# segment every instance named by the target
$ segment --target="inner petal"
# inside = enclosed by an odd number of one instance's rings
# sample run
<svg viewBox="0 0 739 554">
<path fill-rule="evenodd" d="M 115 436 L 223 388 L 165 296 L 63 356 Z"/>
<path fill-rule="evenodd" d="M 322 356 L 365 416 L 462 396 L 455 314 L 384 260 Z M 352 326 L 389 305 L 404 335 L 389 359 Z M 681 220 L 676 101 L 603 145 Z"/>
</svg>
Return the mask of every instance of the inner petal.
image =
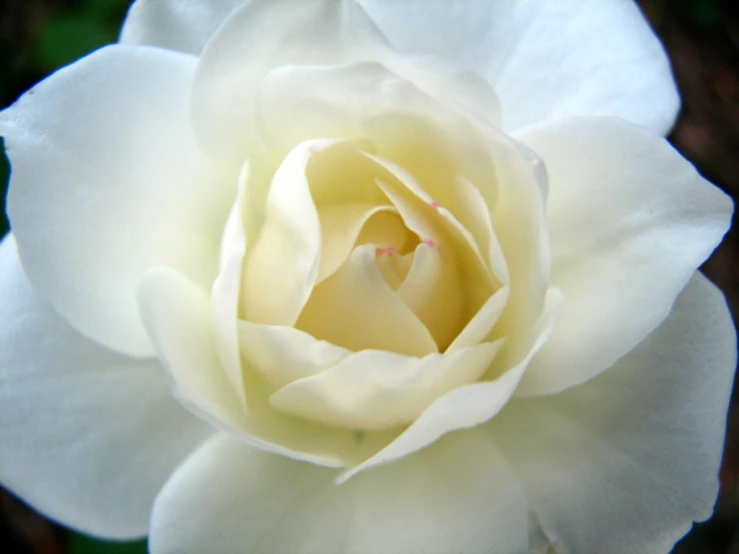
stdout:
<svg viewBox="0 0 739 554">
<path fill-rule="evenodd" d="M 346 260 L 369 222 L 384 211 L 395 211 L 390 205 L 377 203 L 359 202 L 348 204 L 331 205 L 318 210 L 318 215 L 320 224 L 322 248 L 321 255 L 321 261 L 316 282 L 320 283 L 333 274 Z"/>
<path fill-rule="evenodd" d="M 387 284 L 375 263 L 376 247 L 372 245 L 362 245 L 355 249 L 345 264 L 328 279 L 316 286 L 295 326 L 320 340 L 324 340 L 354 351 L 370 349 L 383 350 L 411 356 L 422 356 L 438 350 L 435 341 L 426 327 L 413 312 Z"/>
<path fill-rule="evenodd" d="M 393 209 L 378 213 L 367 221 L 357 239 L 355 246 L 370 244 L 394 252 L 405 254 L 412 252 L 419 242 L 418 236 L 411 232 L 405 225 L 403 220 L 394 208 Z"/>
<path fill-rule="evenodd" d="M 429 240 L 418 245 L 409 272 L 396 291 L 399 296 L 427 327 L 434 338 L 440 351 L 445 351 L 459 333 L 463 324 L 464 298 L 456 262 L 452 254 L 442 250 L 440 246 Z"/>
<path fill-rule="evenodd" d="M 377 248 L 375 264 L 389 287 L 395 290 L 403 283 L 413 263 L 415 255 L 414 251 L 401 255 L 396 248 L 389 247 L 387 248 Z"/>
<path fill-rule="evenodd" d="M 444 224 L 442 219 L 437 214 L 438 208 L 421 200 L 396 179 L 389 176 L 388 181 L 378 180 L 378 185 L 391 200 L 403 218 L 405 224 L 428 244 L 436 245 L 445 255 L 458 274 L 454 282 L 464 283 L 464 287 L 458 286 L 463 300 L 457 307 L 461 306 L 462 314 L 456 325 L 457 332 L 461 330 L 461 326 L 473 317 L 495 291 L 495 284 L 487 268 L 482 265 L 479 258 L 473 251 L 468 241 Z"/>
</svg>

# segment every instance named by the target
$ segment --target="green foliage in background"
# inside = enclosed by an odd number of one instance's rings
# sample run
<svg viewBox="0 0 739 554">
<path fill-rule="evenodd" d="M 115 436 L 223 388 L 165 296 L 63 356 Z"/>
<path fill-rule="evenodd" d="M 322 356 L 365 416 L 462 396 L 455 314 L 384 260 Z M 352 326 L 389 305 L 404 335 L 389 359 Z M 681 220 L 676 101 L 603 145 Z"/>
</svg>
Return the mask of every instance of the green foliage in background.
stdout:
<svg viewBox="0 0 739 554">
<path fill-rule="evenodd" d="M 128 0 L 88 0 L 77 9 L 63 10 L 53 14 L 39 31 L 35 40 L 35 53 L 40 67 L 49 72 L 69 63 L 102 46 L 116 42 L 121 20 L 128 5 Z"/>
<path fill-rule="evenodd" d="M 0 7 L 3 25 L 0 29 L 0 110 L 11 103 L 23 92 L 50 73 L 107 44 L 116 42 L 122 21 L 131 0 L 69 0 L 62 2 L 51 0 L 25 0 L 21 2 L 0 3 Z M 5 213 L 5 200 L 9 172 L 8 163 L 0 144 L 0 209 L 0 237 L 7 233 L 9 226 Z"/>
<path fill-rule="evenodd" d="M 147 554 L 147 545 L 146 541 L 127 542 L 123 543 L 115 542 L 105 542 L 89 538 L 82 535 L 74 534 L 70 534 L 67 544 L 67 554 Z"/>
</svg>

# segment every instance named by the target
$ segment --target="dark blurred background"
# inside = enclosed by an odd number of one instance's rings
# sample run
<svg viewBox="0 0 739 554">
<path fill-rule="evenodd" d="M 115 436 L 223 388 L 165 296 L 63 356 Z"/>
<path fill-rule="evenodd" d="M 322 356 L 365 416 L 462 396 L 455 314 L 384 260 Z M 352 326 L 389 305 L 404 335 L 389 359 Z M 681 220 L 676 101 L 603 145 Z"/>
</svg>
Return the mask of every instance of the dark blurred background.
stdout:
<svg viewBox="0 0 739 554">
<path fill-rule="evenodd" d="M 739 195 L 739 0 L 640 0 L 641 6 L 669 52 L 683 99 L 682 115 L 669 140 L 707 177 L 736 199 Z M 115 41 L 130 0 L 0 0 L 0 108 L 5 107 L 43 77 L 100 46 Z M 120 544 L 99 542 L 67 531 L 46 520 L 0 489 L 0 552 L 9 554 L 142 554 L 146 552 L 145 542 Z M 722 491 L 713 519 L 699 525 L 676 547 L 673 554 L 739 554 L 739 398 L 732 403 L 724 462 L 721 472 Z M 702 269 L 725 292 L 736 321 L 739 314 L 739 231 L 734 227 L 721 246 Z M 0 185 L 7 182 L 8 168 L 5 158 L 0 155 Z M 8 223 L 4 216 L 0 221 L 0 237 L 8 230 Z"/>
</svg>

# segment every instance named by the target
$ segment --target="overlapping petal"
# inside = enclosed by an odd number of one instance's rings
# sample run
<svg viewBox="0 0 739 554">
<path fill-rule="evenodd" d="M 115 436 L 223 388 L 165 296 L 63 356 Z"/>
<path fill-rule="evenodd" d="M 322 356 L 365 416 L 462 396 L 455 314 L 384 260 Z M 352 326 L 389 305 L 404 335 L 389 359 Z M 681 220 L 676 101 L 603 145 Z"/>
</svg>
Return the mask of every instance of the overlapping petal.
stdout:
<svg viewBox="0 0 739 554">
<path fill-rule="evenodd" d="M 121 539 L 146 533 L 147 507 L 168 473 L 174 472 L 155 500 L 150 543 L 152 553 L 230 551 L 338 554 L 445 552 L 521 554 L 548 541 L 562 554 L 666 551 L 694 520 L 710 515 L 736 344 L 724 300 L 696 269 L 723 236 L 732 211 L 728 199 L 708 184 L 661 139 L 674 121 L 679 101 L 663 49 L 632 0 L 519 0 L 430 2 L 426 0 L 137 0 L 130 10 L 120 41 L 57 73 L 0 115 L 0 128 L 14 166 L 9 211 L 27 273 L 23 273 L 12 238 L 0 245 L 0 286 L 12 296 L 0 311 L 19 322 L 0 334 L 0 429 L 0 479 L 60 522 Z M 169 375 L 171 392 L 190 413 L 173 403 L 157 363 L 115 355 L 72 331 L 136 357 L 156 354 Z"/>
<path fill-rule="evenodd" d="M 498 358 L 493 366 L 497 378 L 460 387 L 442 396 L 435 401 L 406 429 L 394 440 L 375 454 L 343 473 L 339 478 L 339 482 L 343 482 L 366 470 L 401 459 L 433 443 L 448 433 L 477 426 L 493 418 L 506 404 L 513 394 L 532 357 L 536 354 L 550 335 L 562 305 L 562 297 L 558 290 L 553 289 L 548 292 L 545 308 L 537 324 L 530 332 L 525 343 L 527 350 L 526 356 L 514 366 L 501 365 L 509 361 Z"/>
<path fill-rule="evenodd" d="M 41 296 L 46 299 L 80 332 L 113 349 L 136 356 L 153 353 L 137 312 L 133 289 L 138 278 L 145 269 L 161 264 L 172 266 L 202 285 L 210 286 L 218 268 L 217 252 L 224 221 L 235 196 L 238 170 L 211 164 L 196 147 L 188 121 L 186 101 L 196 61 L 193 57 L 158 49 L 117 45 L 103 49 L 45 79 L 0 115 L 0 130 L 13 165 L 8 201 L 8 212 L 27 275 Z"/>
<path fill-rule="evenodd" d="M 559 553 L 572 554 L 587 552 L 631 553 L 638 552 L 666 552 L 690 527 L 692 522 L 709 518 L 718 489 L 718 472 L 723 446 L 726 412 L 736 361 L 736 334 L 722 293 L 703 276 L 696 274 L 679 298 L 670 316 L 653 334 L 617 364 L 588 383 L 555 396 L 514 401 L 491 422 L 488 429 L 522 479 L 540 524 Z"/>
<path fill-rule="evenodd" d="M 491 550 L 515 554 L 528 551 L 527 507 L 517 478 L 493 444 L 484 434 L 468 432 L 448 437 L 411 458 L 364 474 L 341 486 L 334 485 L 336 471 L 264 453 L 222 435 L 207 443 L 174 474 L 154 504 L 150 542 L 151 554 L 217 552 L 278 552 L 282 554 L 395 554 L 401 552 L 488 554 Z"/>
<path fill-rule="evenodd" d="M 202 143 L 209 152 L 224 159 L 241 157 L 260 139 L 256 134 L 253 106 L 262 81 L 267 72 L 276 67 L 292 64 L 332 64 L 367 59 L 374 48 L 382 44 L 382 39 L 358 3 L 329 0 L 255 0 L 245 3 L 232 14 L 211 39 L 201 54 L 191 99 L 194 122 Z"/>
<path fill-rule="evenodd" d="M 447 392 L 476 381 L 487 371 L 502 345 L 502 340 L 495 343 L 484 343 L 447 354 L 432 353 L 422 358 L 413 357 L 382 351 L 365 350 L 346 357 L 324 371 L 287 384 L 271 396 L 270 402 L 277 410 L 336 427 L 371 431 L 398 428 L 411 423 L 437 398 Z"/>
<path fill-rule="evenodd" d="M 369 349 L 383 350 L 414 356 L 422 356 L 438 350 L 434 339 L 425 325 L 387 284 L 375 264 L 376 248 L 371 245 L 357 247 L 343 267 L 331 277 L 316 287 L 299 318 L 296 327 L 318 338 L 354 351 Z"/>
<path fill-rule="evenodd" d="M 115 354 L 80 336 L 37 296 L 20 266 L 13 237 L 8 235 L 0 246 L 0 317 L 5 324 L 0 332 L 0 479 L 5 486 L 48 517 L 91 534 L 120 539 L 138 538 L 147 534 L 150 508 L 155 496 L 172 471 L 213 432 L 211 428 L 187 412 L 171 395 L 165 374 L 158 361 L 134 359 Z"/>
<path fill-rule="evenodd" d="M 556 392 L 581 383 L 603 371 L 631 350 L 665 319 L 678 295 L 697 268 L 719 243 L 730 224 L 733 207 L 730 198 L 706 180 L 662 138 L 620 120 L 591 118 L 542 127 L 519 136 L 545 160 L 550 180 L 547 220 L 553 249 L 552 284 L 563 291 L 566 301 L 558 327 L 527 372 L 519 392 L 523 394 L 542 394 Z"/>
<path fill-rule="evenodd" d="M 246 406 L 239 400 L 240 391 L 235 390 L 218 354 L 211 308 L 207 292 L 170 268 L 155 268 L 146 273 L 139 284 L 137 295 L 143 319 L 162 362 L 169 373 L 174 394 L 191 411 L 212 425 L 268 452 L 274 452 L 291 458 L 331 467 L 343 467 L 365 458 L 389 439 L 381 434 L 361 445 L 357 445 L 351 432 L 317 425 L 276 412 L 269 404 L 269 395 L 273 392 L 247 364 L 243 375 Z"/>
<path fill-rule="evenodd" d="M 124 44 L 156 46 L 195 55 L 200 54 L 206 42 L 234 10 L 245 2 L 245 0 L 189 0 L 185 2 L 178 0 L 136 0 L 130 8 L 121 31 L 120 42 Z"/>
<path fill-rule="evenodd" d="M 293 325 L 307 302 L 317 278 L 321 256 L 321 231 L 317 210 L 310 193 L 308 180 L 305 170 L 307 162 L 314 153 L 333 144 L 331 140 L 319 139 L 300 144 L 284 159 L 273 177 L 267 194 L 265 210 L 265 221 L 257 239 L 249 248 L 243 271 L 241 310 L 245 319 L 259 323 L 281 325 Z"/>
<path fill-rule="evenodd" d="M 632 0 L 573 0 L 562 2 L 543 0 L 460 1 L 430 2 L 423 0 L 362 0 L 362 4 L 392 44 L 404 52 L 432 54 L 457 62 L 476 71 L 492 84 L 500 98 L 504 127 L 510 130 L 576 116 L 618 116 L 664 135 L 669 131 L 677 115 L 679 99 L 671 73 L 669 62 L 659 41 Z"/>
</svg>

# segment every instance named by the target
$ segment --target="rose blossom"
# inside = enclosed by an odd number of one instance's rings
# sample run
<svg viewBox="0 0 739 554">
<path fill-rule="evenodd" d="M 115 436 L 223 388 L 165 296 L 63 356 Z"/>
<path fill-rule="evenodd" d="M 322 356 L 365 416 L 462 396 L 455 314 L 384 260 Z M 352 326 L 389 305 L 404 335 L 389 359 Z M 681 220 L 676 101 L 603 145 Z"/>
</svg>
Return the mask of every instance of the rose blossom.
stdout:
<svg viewBox="0 0 739 554">
<path fill-rule="evenodd" d="M 14 232 L 0 246 L 3 327 L 0 346 L 0 480 L 50 518 L 93 535 L 119 539 L 149 535 L 153 553 L 491 553 L 558 552 L 576 554 L 664 553 L 713 507 L 735 356 L 734 329 L 722 294 L 697 271 L 728 229 L 733 204 L 663 140 L 678 110 L 678 99 L 663 50 L 631 0 L 550 2 L 545 0 L 475 2 L 294 0 L 138 1 L 131 7 L 119 44 L 104 48 L 49 77 L 0 114 L 0 128 L 13 169 L 7 207 Z"/>
</svg>

